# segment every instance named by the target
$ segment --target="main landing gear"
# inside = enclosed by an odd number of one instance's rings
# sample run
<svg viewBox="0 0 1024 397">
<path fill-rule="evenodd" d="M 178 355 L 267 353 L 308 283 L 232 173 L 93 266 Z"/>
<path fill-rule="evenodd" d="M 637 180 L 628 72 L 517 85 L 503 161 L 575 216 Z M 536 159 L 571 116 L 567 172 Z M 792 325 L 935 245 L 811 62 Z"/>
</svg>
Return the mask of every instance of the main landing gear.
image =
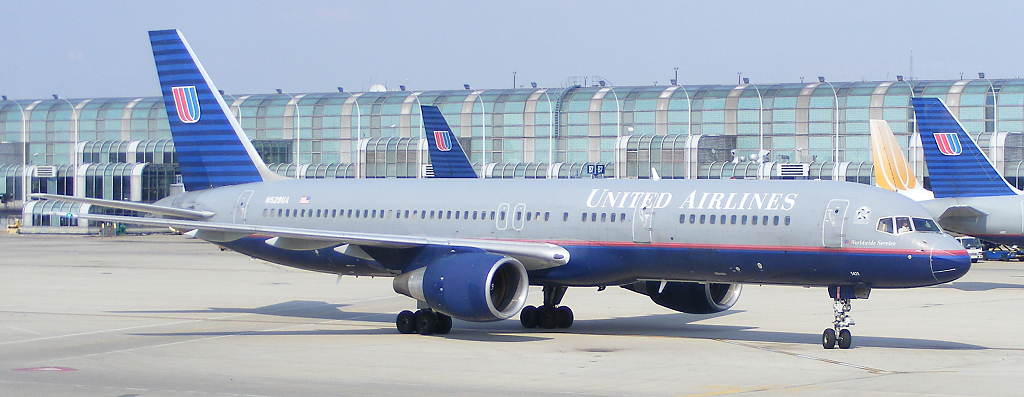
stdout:
<svg viewBox="0 0 1024 397">
<path fill-rule="evenodd" d="M 527 328 L 533 328 L 538 327 L 547 329 L 562 328 L 569 328 L 573 324 L 574 318 L 572 310 L 566 306 L 558 306 L 565 294 L 567 287 L 563 286 L 546 285 L 543 287 L 544 303 L 541 307 L 528 306 L 524 307 L 520 313 L 520 319 L 523 326 Z"/>
<path fill-rule="evenodd" d="M 418 333 L 422 335 L 439 334 L 446 334 L 450 332 L 452 328 L 452 318 L 445 314 L 427 308 L 418 310 L 414 312 L 407 310 L 400 312 L 396 320 L 396 324 L 400 333 L 407 334 Z"/>
<path fill-rule="evenodd" d="M 847 314 L 852 310 L 851 299 L 841 299 L 837 296 L 834 300 L 834 319 L 832 328 L 825 329 L 822 336 L 822 344 L 825 349 L 833 349 L 838 343 L 839 349 L 846 349 L 850 348 L 852 341 L 852 333 L 846 328 L 855 324 L 854 320 Z"/>
</svg>

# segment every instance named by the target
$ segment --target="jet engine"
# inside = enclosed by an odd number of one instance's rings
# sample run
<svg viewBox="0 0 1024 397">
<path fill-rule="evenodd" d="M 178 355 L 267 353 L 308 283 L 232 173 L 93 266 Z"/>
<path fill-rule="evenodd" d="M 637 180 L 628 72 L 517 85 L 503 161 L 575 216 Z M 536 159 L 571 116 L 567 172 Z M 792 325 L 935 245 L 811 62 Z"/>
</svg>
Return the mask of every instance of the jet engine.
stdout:
<svg viewBox="0 0 1024 397">
<path fill-rule="evenodd" d="M 639 281 L 622 287 L 648 296 L 658 305 L 681 312 L 693 314 L 708 314 L 720 312 L 731 308 L 738 300 L 741 290 L 741 285 L 737 284 L 682 282 Z"/>
<path fill-rule="evenodd" d="M 515 315 L 525 306 L 529 284 L 526 270 L 522 263 L 514 258 L 497 254 L 482 252 L 473 252 L 450 255 L 436 260 L 425 267 L 396 276 L 393 281 L 393 286 L 396 292 L 425 302 L 432 309 L 466 321 L 494 321 L 507 319 Z"/>
</svg>

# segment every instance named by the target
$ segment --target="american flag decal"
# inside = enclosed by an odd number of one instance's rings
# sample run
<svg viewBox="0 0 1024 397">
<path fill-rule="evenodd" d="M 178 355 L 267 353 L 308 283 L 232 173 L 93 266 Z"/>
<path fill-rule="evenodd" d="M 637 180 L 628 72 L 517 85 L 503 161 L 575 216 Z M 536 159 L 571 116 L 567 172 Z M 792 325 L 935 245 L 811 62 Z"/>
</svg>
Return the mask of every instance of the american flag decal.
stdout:
<svg viewBox="0 0 1024 397">
<path fill-rule="evenodd" d="M 299 204 L 309 204 L 309 197 L 307 196 L 301 196 L 299 200 Z"/>
<path fill-rule="evenodd" d="M 197 94 L 195 86 L 182 86 L 171 88 L 179 120 L 185 123 L 195 123 L 200 120 L 201 113 Z"/>
<path fill-rule="evenodd" d="M 934 135 L 937 147 L 942 155 L 955 156 L 962 154 L 962 147 L 956 133 L 935 133 Z"/>
<path fill-rule="evenodd" d="M 434 131 L 435 145 L 438 150 L 446 152 L 452 150 L 451 134 L 447 131 Z"/>
</svg>

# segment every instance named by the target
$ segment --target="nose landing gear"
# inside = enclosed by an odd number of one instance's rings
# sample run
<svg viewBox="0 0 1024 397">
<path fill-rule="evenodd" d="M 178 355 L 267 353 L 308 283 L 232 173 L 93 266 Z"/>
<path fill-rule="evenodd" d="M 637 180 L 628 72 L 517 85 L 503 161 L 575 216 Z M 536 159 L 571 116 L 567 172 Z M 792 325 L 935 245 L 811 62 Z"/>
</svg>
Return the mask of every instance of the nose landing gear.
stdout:
<svg viewBox="0 0 1024 397">
<path fill-rule="evenodd" d="M 854 320 L 850 317 L 849 312 L 852 311 L 851 299 L 842 299 L 836 298 L 834 301 L 834 312 L 835 318 L 833 322 L 833 327 L 825 330 L 822 336 L 822 344 L 825 349 L 833 349 L 838 343 L 839 349 L 848 349 L 852 343 L 852 334 L 847 328 L 855 324 Z"/>
</svg>

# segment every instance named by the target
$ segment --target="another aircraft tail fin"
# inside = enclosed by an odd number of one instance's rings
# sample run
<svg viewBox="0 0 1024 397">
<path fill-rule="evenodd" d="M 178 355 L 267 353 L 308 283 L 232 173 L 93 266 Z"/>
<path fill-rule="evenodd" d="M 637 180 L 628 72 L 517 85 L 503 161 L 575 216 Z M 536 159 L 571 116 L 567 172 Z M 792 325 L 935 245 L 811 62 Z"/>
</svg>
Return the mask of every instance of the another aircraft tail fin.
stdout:
<svg viewBox="0 0 1024 397">
<path fill-rule="evenodd" d="M 875 183 L 878 187 L 897 192 L 917 200 L 930 199 L 934 198 L 931 192 L 923 188 L 917 180 L 909 163 L 904 157 L 902 148 L 898 144 L 894 135 L 888 124 L 885 120 L 869 120 L 870 144 L 875 176 Z"/>
<path fill-rule="evenodd" d="M 149 34 L 165 106 L 185 189 L 189 191 L 283 178 L 268 169 L 237 122 L 230 114 L 229 108 L 180 32 L 176 30 L 149 31 Z"/>
<path fill-rule="evenodd" d="M 433 169 L 434 178 L 474 178 L 478 177 L 467 157 L 437 106 L 421 106 L 422 115 L 426 138 L 428 142 L 428 151 Z"/>
<path fill-rule="evenodd" d="M 1005 181 L 982 151 L 944 104 L 938 98 L 912 98 L 912 101 L 930 178 L 932 190 L 936 198 L 1015 195 L 1019 193 Z"/>
</svg>

